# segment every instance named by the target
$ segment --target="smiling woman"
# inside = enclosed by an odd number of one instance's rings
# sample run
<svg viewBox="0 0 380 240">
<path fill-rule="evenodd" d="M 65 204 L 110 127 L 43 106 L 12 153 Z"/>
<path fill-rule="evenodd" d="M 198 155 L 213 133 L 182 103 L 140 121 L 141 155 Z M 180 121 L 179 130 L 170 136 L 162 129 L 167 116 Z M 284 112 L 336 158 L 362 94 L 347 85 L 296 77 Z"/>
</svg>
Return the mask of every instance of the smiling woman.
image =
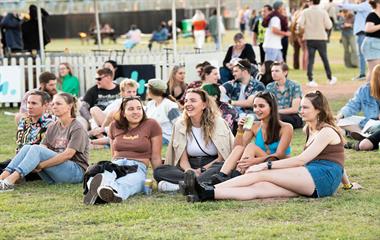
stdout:
<svg viewBox="0 0 380 240">
<path fill-rule="evenodd" d="M 158 187 L 160 191 L 174 191 L 179 190 L 179 182 L 186 180 L 184 172 L 189 171 L 198 176 L 200 181 L 208 181 L 213 174 L 219 171 L 224 161 L 232 150 L 233 140 L 234 139 L 230 129 L 226 122 L 219 116 L 220 113 L 213 99 L 208 96 L 206 92 L 200 89 L 189 89 L 186 94 L 183 114 L 182 119 L 178 119 L 174 125 L 171 139 L 167 151 L 165 163 L 168 164 L 157 168 L 154 172 L 154 176 L 158 183 Z"/>
</svg>

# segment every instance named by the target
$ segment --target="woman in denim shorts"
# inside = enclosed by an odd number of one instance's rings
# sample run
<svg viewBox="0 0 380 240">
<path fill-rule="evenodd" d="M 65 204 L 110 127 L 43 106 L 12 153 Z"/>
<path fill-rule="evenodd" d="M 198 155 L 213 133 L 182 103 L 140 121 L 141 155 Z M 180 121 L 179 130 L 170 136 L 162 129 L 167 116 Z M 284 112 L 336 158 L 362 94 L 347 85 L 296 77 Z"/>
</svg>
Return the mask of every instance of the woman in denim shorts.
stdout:
<svg viewBox="0 0 380 240">
<path fill-rule="evenodd" d="M 306 123 L 304 130 L 307 136 L 307 140 L 304 150 L 300 155 L 282 160 L 265 162 L 250 167 L 245 174 L 214 186 L 210 186 L 198 183 L 196 180 L 187 182 L 193 183 L 193 186 L 188 186 L 193 195 L 188 197 L 188 201 L 200 201 L 218 199 L 225 199 L 248 200 L 262 198 L 308 196 L 309 197 L 324 197 L 333 195 L 336 191 L 343 177 L 344 151 L 344 140 L 337 129 L 332 112 L 326 99 L 321 92 L 317 91 L 305 95 L 301 102 L 301 114 L 303 119 Z"/>
</svg>

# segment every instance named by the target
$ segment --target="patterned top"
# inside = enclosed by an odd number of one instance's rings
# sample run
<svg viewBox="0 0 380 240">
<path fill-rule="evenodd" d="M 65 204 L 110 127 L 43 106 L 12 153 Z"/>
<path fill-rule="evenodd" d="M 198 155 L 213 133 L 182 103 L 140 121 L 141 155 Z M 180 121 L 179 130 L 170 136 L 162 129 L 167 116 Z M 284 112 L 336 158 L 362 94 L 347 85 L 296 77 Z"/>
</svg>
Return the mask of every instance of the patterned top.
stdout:
<svg viewBox="0 0 380 240">
<path fill-rule="evenodd" d="M 233 106 L 229 104 L 224 102 L 220 102 L 219 108 L 221 111 L 223 119 L 226 121 L 232 131 L 234 124 L 234 122 L 237 122 L 239 117 L 238 111 Z"/>
<path fill-rule="evenodd" d="M 278 108 L 280 109 L 284 109 L 292 107 L 292 101 L 298 98 L 302 98 L 302 93 L 301 88 L 299 84 L 291 80 L 287 79 L 285 83 L 285 89 L 282 91 L 279 90 L 279 86 L 277 82 L 276 81 L 268 84 L 266 88 L 269 92 L 271 92 L 276 96 L 278 104 Z"/>
<path fill-rule="evenodd" d="M 232 100 L 237 101 L 235 100 L 239 100 L 240 91 L 242 86 L 241 81 L 232 80 L 223 84 L 223 88 L 224 87 L 226 91 L 226 95 Z M 244 91 L 244 98 L 246 99 L 250 96 L 255 94 L 256 92 L 265 90 L 265 88 L 264 84 L 256 80 L 254 80 L 251 76 L 251 78 Z M 245 110 L 245 112 L 252 112 L 252 107 L 248 108 L 243 110 Z"/>
<path fill-rule="evenodd" d="M 56 120 L 56 117 L 49 114 L 44 114 L 43 116 L 39 118 L 37 122 L 33 122 L 31 117 L 27 117 L 23 118 L 19 121 L 16 137 L 16 142 L 17 146 L 16 149 L 16 153 L 26 144 L 30 145 L 39 144 L 42 140 L 49 125 Z"/>
</svg>

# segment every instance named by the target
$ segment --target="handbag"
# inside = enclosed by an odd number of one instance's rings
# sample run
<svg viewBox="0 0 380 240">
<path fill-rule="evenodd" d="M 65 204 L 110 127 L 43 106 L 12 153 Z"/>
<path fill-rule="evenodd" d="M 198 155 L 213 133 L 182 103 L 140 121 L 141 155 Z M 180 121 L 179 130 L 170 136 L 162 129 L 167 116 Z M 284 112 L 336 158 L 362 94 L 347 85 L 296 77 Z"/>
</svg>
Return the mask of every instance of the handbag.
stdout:
<svg viewBox="0 0 380 240">
<path fill-rule="evenodd" d="M 213 161 L 218 157 L 217 155 L 215 156 L 211 155 L 204 150 L 203 149 L 200 145 L 198 141 L 193 132 L 194 131 L 191 131 L 192 135 L 196 142 L 199 148 L 203 153 L 207 155 L 208 156 L 189 156 L 189 162 L 192 168 L 196 169 L 201 168 L 209 163 Z"/>
</svg>

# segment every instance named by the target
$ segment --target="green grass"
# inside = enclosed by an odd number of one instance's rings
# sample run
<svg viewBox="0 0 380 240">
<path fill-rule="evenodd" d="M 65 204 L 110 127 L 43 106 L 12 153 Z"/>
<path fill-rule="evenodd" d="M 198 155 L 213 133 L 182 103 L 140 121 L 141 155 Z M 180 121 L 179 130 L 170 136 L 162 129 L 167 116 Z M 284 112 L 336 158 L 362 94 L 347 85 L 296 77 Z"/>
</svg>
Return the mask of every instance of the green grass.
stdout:
<svg viewBox="0 0 380 240">
<path fill-rule="evenodd" d="M 181 195 L 161 194 L 156 192 L 151 196 L 140 195 L 132 197 L 123 203 L 98 206 L 86 206 L 82 204 L 82 190 L 80 184 L 72 185 L 67 184 L 49 185 L 41 181 L 22 184 L 13 192 L 0 194 L 0 239 L 111 239 L 379 239 L 380 233 L 380 170 L 380 158 L 378 152 L 356 152 L 350 150 L 346 152 L 346 168 L 352 180 L 360 183 L 365 188 L 357 191 L 344 191 L 340 189 L 336 196 L 322 199 L 297 198 L 293 199 L 257 200 L 244 202 L 232 201 L 224 201 L 188 204 Z M 4 111 L 15 111 L 12 109 L 0 109 L 0 160 L 13 156 L 15 146 L 14 141 L 16 128 L 12 118 L 3 114 Z M 349 79 L 358 71 L 341 67 L 342 50 L 335 40 L 328 49 L 332 52 L 333 70 L 340 79 Z M 302 152 L 305 137 L 298 129 L 292 142 L 293 154 Z M 91 152 L 91 163 L 110 158 L 109 150 L 95 150 Z M 329 102 L 336 113 L 348 98 L 336 96 L 336 100 Z M 291 76 L 302 82 L 306 73 L 299 71 L 292 71 Z M 316 76 L 325 77 L 319 61 L 317 61 Z"/>
</svg>

